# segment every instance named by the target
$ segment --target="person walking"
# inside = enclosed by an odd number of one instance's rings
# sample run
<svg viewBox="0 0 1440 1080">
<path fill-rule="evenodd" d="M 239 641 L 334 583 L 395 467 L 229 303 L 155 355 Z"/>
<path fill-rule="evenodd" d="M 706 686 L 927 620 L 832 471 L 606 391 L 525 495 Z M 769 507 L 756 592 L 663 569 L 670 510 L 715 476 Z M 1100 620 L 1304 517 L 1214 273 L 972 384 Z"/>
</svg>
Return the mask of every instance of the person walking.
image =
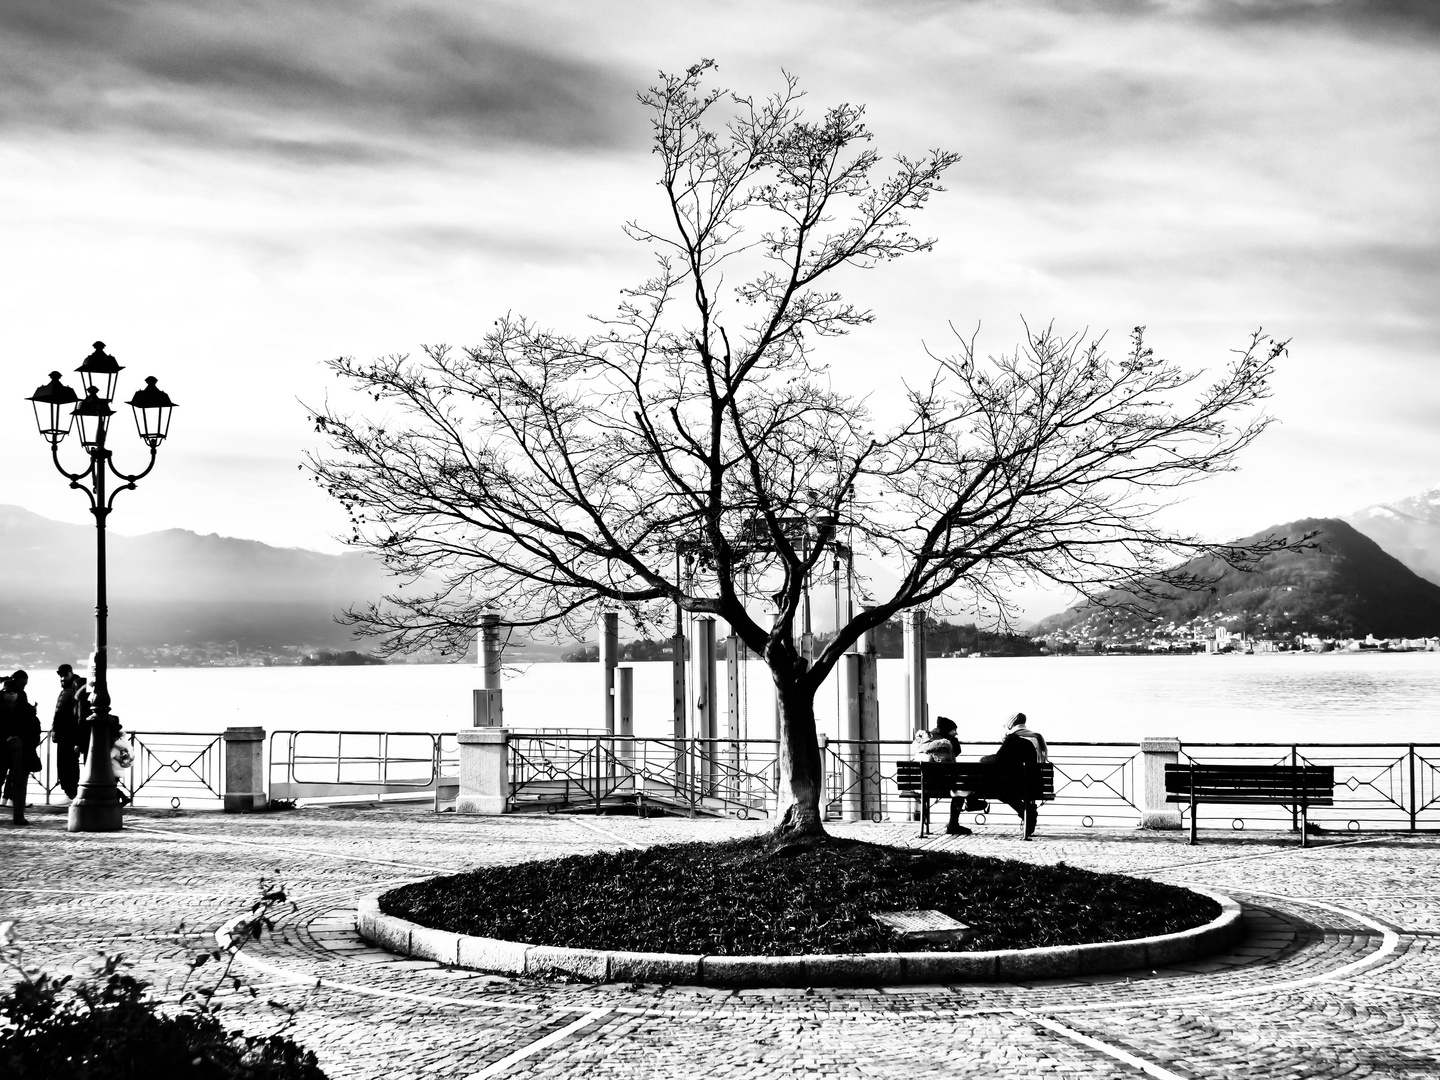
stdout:
<svg viewBox="0 0 1440 1080">
<path fill-rule="evenodd" d="M 1032 839 L 1038 819 L 1038 802 L 1043 796 L 1043 782 L 1040 768 L 1048 759 L 1048 748 L 1042 735 L 1028 727 L 1026 715 L 1018 711 L 1005 721 L 1005 736 L 996 753 L 981 758 L 981 763 L 990 765 L 997 773 L 997 787 L 1005 793 L 1003 801 L 1016 811 L 1024 824 L 1024 840 Z"/>
<path fill-rule="evenodd" d="M 42 737 L 37 711 L 26 695 L 29 674 L 21 670 L 6 678 L 0 692 L 0 740 L 6 752 L 7 768 L 3 786 L 5 795 L 11 803 L 13 824 L 24 827 L 30 823 L 24 815 L 29 775 L 40 768 L 37 750 Z"/>
<path fill-rule="evenodd" d="M 67 797 L 73 800 L 77 793 L 79 778 L 79 743 L 80 731 L 76 708 L 77 692 L 84 682 L 83 678 L 74 673 L 71 664 L 63 663 L 56 669 L 62 685 L 56 703 L 52 723 L 52 743 L 55 749 L 56 771 L 58 784 Z"/>
</svg>

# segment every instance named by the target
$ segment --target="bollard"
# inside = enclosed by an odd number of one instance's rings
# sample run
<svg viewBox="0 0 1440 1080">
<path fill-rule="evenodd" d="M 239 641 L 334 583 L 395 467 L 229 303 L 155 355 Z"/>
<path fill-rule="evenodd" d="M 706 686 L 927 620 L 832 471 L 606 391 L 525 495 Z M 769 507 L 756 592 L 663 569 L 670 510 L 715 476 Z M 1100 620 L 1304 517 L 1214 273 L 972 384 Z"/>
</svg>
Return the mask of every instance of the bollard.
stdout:
<svg viewBox="0 0 1440 1080">
<path fill-rule="evenodd" d="M 223 804 L 225 812 L 236 813 L 263 811 L 268 804 L 264 786 L 264 753 L 265 731 L 263 727 L 230 727 L 223 732 L 224 752 L 224 781 Z"/>
<path fill-rule="evenodd" d="M 459 791 L 455 808 L 456 814 L 499 815 L 507 812 L 510 790 L 508 764 L 508 729 L 492 728 L 463 729 L 457 733 L 459 752 Z"/>
<path fill-rule="evenodd" d="M 1165 764 L 1178 764 L 1181 741 L 1173 738 L 1142 738 L 1141 749 L 1144 800 L 1139 827 L 1150 829 L 1179 829 L 1183 826 L 1179 805 L 1167 804 L 1165 800 Z"/>
</svg>

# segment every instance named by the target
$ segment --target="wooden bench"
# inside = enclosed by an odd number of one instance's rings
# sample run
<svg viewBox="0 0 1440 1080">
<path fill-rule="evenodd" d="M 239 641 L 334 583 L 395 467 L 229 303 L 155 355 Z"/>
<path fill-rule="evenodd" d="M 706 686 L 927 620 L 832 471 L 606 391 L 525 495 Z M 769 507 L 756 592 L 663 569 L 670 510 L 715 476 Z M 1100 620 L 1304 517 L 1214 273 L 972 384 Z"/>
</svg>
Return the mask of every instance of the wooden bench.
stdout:
<svg viewBox="0 0 1440 1080">
<path fill-rule="evenodd" d="M 921 810 L 921 837 L 929 835 L 930 805 L 935 800 L 952 797 L 954 791 L 961 790 L 981 799 L 1002 799 L 1010 792 L 993 766 L 976 761 L 964 762 L 901 761 L 897 763 L 896 780 L 901 796 L 919 799 Z M 1054 799 L 1054 770 L 1050 762 L 1039 765 L 1042 793 L 1039 801 L 1049 801 Z"/>
<path fill-rule="evenodd" d="M 1308 846 L 1308 809 L 1313 806 L 1333 806 L 1334 770 L 1332 766 L 1277 764 L 1207 764 L 1195 762 L 1186 764 L 1165 764 L 1166 801 L 1172 803 L 1189 803 L 1191 817 L 1190 844 L 1197 843 L 1197 808 L 1200 803 L 1268 804 L 1298 806 L 1302 820 L 1301 845 Z"/>
</svg>

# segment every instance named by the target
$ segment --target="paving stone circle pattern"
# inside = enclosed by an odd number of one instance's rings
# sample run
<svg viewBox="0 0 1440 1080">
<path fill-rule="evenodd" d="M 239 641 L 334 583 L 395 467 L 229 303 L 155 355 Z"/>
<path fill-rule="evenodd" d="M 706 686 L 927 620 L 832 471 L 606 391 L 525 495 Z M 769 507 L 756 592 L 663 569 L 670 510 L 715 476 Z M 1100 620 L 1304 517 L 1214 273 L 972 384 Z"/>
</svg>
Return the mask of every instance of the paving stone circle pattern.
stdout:
<svg viewBox="0 0 1440 1080">
<path fill-rule="evenodd" d="M 1246 936 L 1225 954 L 1175 967 L 1025 984 L 737 990 L 509 979 L 398 957 L 363 943 L 354 930 L 356 898 L 407 881 L 472 867 L 667 842 L 729 838 L 765 828 L 756 822 L 563 816 L 472 818 L 397 807 L 321 809 L 248 816 L 187 812 L 133 812 L 119 834 L 68 834 L 64 816 L 35 807 L 29 830 L 0 827 L 0 920 L 17 918 L 27 960 L 55 971 L 74 969 L 102 950 L 123 953 L 139 974 L 174 996 L 193 952 L 213 947 L 215 930 L 250 907 L 261 874 L 284 883 L 296 907 L 281 914 L 275 934 L 246 950 L 221 996 L 232 1024 L 260 1034 L 275 1028 L 285 1016 L 267 1001 L 299 1008 L 289 1033 L 315 1051 L 334 1080 L 383 1078 L 660 1077 L 1151 1077 L 1155 1078 L 1440 1077 L 1440 836 L 1337 834 L 1300 849 L 1292 834 L 1210 833 L 1194 848 L 1175 833 L 1041 830 L 1032 844 L 1003 828 L 918 840 L 913 823 L 831 824 L 831 832 L 886 843 L 957 848 L 983 854 L 1138 875 L 1225 892 L 1244 904 Z"/>
</svg>

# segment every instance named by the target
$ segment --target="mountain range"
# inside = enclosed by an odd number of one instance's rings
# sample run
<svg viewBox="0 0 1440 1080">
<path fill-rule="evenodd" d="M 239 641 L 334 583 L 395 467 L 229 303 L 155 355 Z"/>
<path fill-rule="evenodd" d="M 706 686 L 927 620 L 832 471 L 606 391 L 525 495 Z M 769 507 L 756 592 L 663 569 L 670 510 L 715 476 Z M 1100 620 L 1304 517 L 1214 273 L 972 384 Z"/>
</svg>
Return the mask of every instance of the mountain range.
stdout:
<svg viewBox="0 0 1440 1080">
<path fill-rule="evenodd" d="M 108 589 L 113 663 L 254 662 L 357 647 L 351 631 L 334 620 L 346 607 L 379 598 L 392 584 L 377 561 L 362 553 L 330 554 L 178 529 L 139 535 L 108 534 Z M 1343 626 L 1379 635 L 1440 633 L 1440 622 L 1429 622 L 1440 585 L 1440 487 L 1404 500 L 1368 507 L 1345 517 L 1276 526 L 1262 533 L 1289 532 L 1308 525 L 1322 530 L 1320 551 L 1272 557 L 1255 575 L 1223 576 L 1215 592 L 1176 598 L 1161 621 L 1263 611 L 1273 623 L 1336 632 Z M 57 522 L 15 506 L 0 506 L 0 666 L 83 658 L 91 649 L 95 596 L 94 527 Z M 1074 608 L 1041 622 L 1036 629 L 1077 625 L 1084 618 Z M 528 659 L 557 659 L 566 647 L 527 642 Z"/>
<path fill-rule="evenodd" d="M 1394 503 L 1373 505 L 1342 518 L 1370 538 L 1416 573 L 1433 583 L 1440 584 L 1440 486 Z"/>
<path fill-rule="evenodd" d="M 335 623 L 335 615 L 349 605 L 381 596 L 387 578 L 382 569 L 365 555 L 330 555 L 302 549 L 273 547 L 259 542 L 174 529 L 136 536 L 107 533 L 107 585 L 110 638 L 118 653 L 112 662 L 149 661 L 155 653 L 179 658 L 200 651 L 205 659 L 217 649 L 237 655 L 340 648 L 353 645 L 350 630 Z M 78 657 L 89 653 L 93 639 L 96 564 L 94 527 L 52 521 L 13 505 L 0 509 L 0 654 L 29 657 L 39 650 L 53 663 L 56 656 Z"/>
<path fill-rule="evenodd" d="M 1345 521 L 1337 519 L 1304 519 L 1273 526 L 1236 542 L 1254 545 L 1268 536 L 1314 537 L 1306 550 L 1277 552 L 1264 558 L 1254 570 L 1236 570 L 1210 556 L 1189 560 L 1181 569 L 1213 583 L 1209 588 L 1193 591 L 1171 590 L 1169 597 L 1138 602 L 1144 614 L 1128 612 L 1121 606 L 1134 601 L 1134 594 L 1113 589 L 1099 605 L 1082 604 L 1044 620 L 1031 632 L 1036 636 L 1062 634 L 1069 637 L 1134 639 L 1158 629 L 1183 635 L 1209 636 L 1215 626 L 1266 638 L 1313 636 L 1324 638 L 1408 638 L 1440 635 L 1440 585 L 1421 577 Z"/>
</svg>

